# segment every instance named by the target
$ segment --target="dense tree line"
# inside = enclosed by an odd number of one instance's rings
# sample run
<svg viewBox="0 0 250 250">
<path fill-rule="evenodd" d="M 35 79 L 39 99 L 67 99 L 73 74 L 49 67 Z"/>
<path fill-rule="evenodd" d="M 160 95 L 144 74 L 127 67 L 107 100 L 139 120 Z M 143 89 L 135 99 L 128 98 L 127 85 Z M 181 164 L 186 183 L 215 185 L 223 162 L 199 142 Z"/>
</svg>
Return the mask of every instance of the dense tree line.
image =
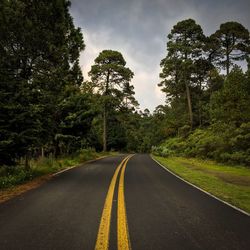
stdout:
<svg viewBox="0 0 250 250">
<path fill-rule="evenodd" d="M 82 76 L 79 64 L 79 54 L 84 48 L 83 38 L 79 28 L 75 28 L 73 22 L 72 18 L 69 13 L 70 1 L 51 1 L 5 0 L 0 2 L 0 32 L 1 36 L 0 41 L 0 68 L 1 72 L 0 77 L 0 101 L 0 162 L 6 164 L 11 164 L 21 157 L 26 157 L 27 162 L 30 156 L 38 153 L 38 151 L 53 151 L 54 154 L 58 154 L 60 143 L 60 135 L 65 128 L 61 125 L 63 116 L 68 116 L 62 111 L 66 111 L 65 105 L 72 100 L 72 96 L 76 96 L 82 81 Z"/>
<path fill-rule="evenodd" d="M 133 131 L 138 130 L 138 122 L 143 116 L 136 111 L 138 104 L 134 97 L 134 88 L 130 83 L 134 73 L 126 66 L 126 62 L 120 52 L 109 50 L 102 51 L 96 59 L 89 74 L 92 81 L 84 81 L 79 64 L 79 54 L 85 47 L 81 30 L 74 26 L 73 20 L 69 12 L 70 2 L 66 0 L 49 1 L 13 0 L 3 0 L 0 4 L 0 104 L 0 164 L 12 165 L 25 160 L 27 167 L 30 158 L 51 155 L 55 157 L 62 155 L 74 153 L 84 148 L 90 147 L 99 150 L 137 150 L 140 135 Z M 134 141 L 130 143 L 132 136 Z"/>
<path fill-rule="evenodd" d="M 139 111 L 139 105 L 134 96 L 134 87 L 130 84 L 134 74 L 126 65 L 126 61 L 120 51 L 104 50 L 97 56 L 89 73 L 90 81 L 84 81 L 79 63 L 79 57 L 85 46 L 81 30 L 74 26 L 73 20 L 69 12 L 70 1 L 64 0 L 51 1 L 11 0 L 2 0 L 0 6 L 0 165 L 14 165 L 24 161 L 28 167 L 29 159 L 51 155 L 54 157 L 76 153 L 85 148 L 93 148 L 98 151 L 107 150 L 138 152 L 150 152 L 153 146 L 153 152 L 163 155 L 179 154 L 208 157 L 220 160 L 233 160 L 244 163 L 249 163 L 250 145 L 250 109 L 249 32 L 243 25 L 235 22 L 228 22 L 221 25 L 219 30 L 208 37 L 204 35 L 201 26 L 191 19 L 181 21 L 175 25 L 168 36 L 167 54 L 160 64 L 162 69 L 160 87 L 166 95 L 166 104 L 158 106 L 152 114 L 147 109 Z M 248 61 L 248 70 L 243 71 L 236 63 L 243 66 Z"/>
<path fill-rule="evenodd" d="M 162 71 L 160 75 L 162 80 L 159 84 L 166 96 L 166 105 L 160 109 L 164 118 L 161 126 L 167 128 L 162 137 L 169 138 L 159 147 L 155 147 L 154 151 L 162 155 L 180 155 L 212 158 L 217 160 L 250 164 L 250 146 L 249 142 L 250 134 L 250 78 L 249 61 L 250 47 L 249 32 L 242 24 L 235 22 L 228 22 L 220 25 L 220 29 L 208 37 L 203 34 L 201 26 L 191 19 L 176 23 L 168 36 L 167 55 L 161 62 Z"/>
</svg>

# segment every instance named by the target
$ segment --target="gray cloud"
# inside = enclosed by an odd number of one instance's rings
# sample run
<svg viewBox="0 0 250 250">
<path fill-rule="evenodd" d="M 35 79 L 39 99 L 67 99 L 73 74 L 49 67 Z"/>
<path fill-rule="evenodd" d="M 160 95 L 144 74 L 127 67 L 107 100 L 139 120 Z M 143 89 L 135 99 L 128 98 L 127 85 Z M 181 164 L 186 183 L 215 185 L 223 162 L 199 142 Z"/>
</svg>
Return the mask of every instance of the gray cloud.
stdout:
<svg viewBox="0 0 250 250">
<path fill-rule="evenodd" d="M 80 62 L 82 67 L 85 78 L 87 78 L 87 73 L 100 51 L 104 49 L 111 49 L 118 50 L 123 54 L 128 66 L 135 74 L 132 84 L 135 86 L 136 96 L 143 110 L 146 107 L 152 110 L 158 105 L 164 102 L 164 96 L 156 85 L 159 81 L 158 77 L 160 70 L 159 63 L 166 53 L 166 42 L 167 36 L 174 24 L 181 20 L 188 18 L 193 18 L 201 25 L 206 36 L 216 31 L 221 23 L 232 20 L 240 22 L 250 30 L 250 17 L 249 13 L 250 5 L 250 0 L 209 0 L 153 0 L 94 0 L 88 1 L 76 0 L 72 0 L 71 13 L 77 26 L 81 27 L 87 47 L 81 56 Z"/>
</svg>

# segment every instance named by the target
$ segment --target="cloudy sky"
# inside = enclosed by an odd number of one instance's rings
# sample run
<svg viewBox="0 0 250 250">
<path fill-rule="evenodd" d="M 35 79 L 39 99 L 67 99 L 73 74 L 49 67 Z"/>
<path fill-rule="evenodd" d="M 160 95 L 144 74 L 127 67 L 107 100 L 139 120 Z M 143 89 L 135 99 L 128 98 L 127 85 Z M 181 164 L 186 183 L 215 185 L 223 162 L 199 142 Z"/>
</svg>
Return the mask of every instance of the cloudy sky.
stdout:
<svg viewBox="0 0 250 250">
<path fill-rule="evenodd" d="M 202 27 L 206 36 L 216 31 L 221 23 L 228 21 L 238 21 L 250 30 L 250 0 L 72 0 L 71 12 L 76 26 L 81 27 L 86 47 L 85 51 L 81 54 L 80 64 L 82 68 L 85 79 L 88 79 L 88 72 L 95 59 L 102 50 L 107 49 L 118 50 L 123 54 L 128 66 L 135 74 L 132 83 L 135 87 L 136 97 L 140 104 L 141 109 L 149 108 L 152 112 L 156 106 L 164 103 L 164 96 L 157 85 L 159 78 L 160 69 L 159 64 L 161 60 L 166 54 L 166 47 L 167 35 L 173 26 L 179 21 L 189 18 L 195 19 Z"/>
</svg>

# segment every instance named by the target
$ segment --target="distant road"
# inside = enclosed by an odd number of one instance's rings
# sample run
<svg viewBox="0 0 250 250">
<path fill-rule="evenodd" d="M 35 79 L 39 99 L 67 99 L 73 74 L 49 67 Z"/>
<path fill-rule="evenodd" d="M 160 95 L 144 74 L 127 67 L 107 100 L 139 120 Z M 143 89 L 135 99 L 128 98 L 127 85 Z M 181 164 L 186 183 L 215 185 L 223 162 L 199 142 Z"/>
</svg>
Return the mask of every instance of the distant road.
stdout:
<svg viewBox="0 0 250 250">
<path fill-rule="evenodd" d="M 108 249 L 158 250 L 218 249 L 219 250 L 228 249 L 250 250 L 250 217 L 239 212 L 189 185 L 166 171 L 151 159 L 149 155 L 142 154 L 108 157 L 70 170 L 56 176 L 45 184 L 38 188 L 30 191 L 4 203 L 0 204 L 0 250 L 27 250 L 31 249 L 38 250 L 55 250 L 59 249 L 80 250 Z"/>
</svg>

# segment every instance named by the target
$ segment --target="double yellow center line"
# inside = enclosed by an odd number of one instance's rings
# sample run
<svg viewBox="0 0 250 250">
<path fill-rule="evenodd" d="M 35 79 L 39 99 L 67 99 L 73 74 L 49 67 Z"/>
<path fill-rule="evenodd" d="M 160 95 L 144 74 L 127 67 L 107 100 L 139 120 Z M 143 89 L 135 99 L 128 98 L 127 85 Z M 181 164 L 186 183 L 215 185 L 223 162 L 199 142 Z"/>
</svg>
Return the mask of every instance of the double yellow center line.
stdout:
<svg viewBox="0 0 250 250">
<path fill-rule="evenodd" d="M 125 205 L 124 186 L 124 180 L 125 170 L 128 160 L 134 155 L 130 155 L 125 158 L 119 165 L 116 170 L 113 176 L 109 187 L 104 206 L 100 223 L 95 248 L 95 250 L 108 250 L 109 246 L 110 225 L 111 221 L 112 204 L 117 178 L 121 169 L 120 179 L 119 177 L 118 195 L 117 218 L 117 250 L 131 250 L 128 229 L 126 211 Z"/>
</svg>

